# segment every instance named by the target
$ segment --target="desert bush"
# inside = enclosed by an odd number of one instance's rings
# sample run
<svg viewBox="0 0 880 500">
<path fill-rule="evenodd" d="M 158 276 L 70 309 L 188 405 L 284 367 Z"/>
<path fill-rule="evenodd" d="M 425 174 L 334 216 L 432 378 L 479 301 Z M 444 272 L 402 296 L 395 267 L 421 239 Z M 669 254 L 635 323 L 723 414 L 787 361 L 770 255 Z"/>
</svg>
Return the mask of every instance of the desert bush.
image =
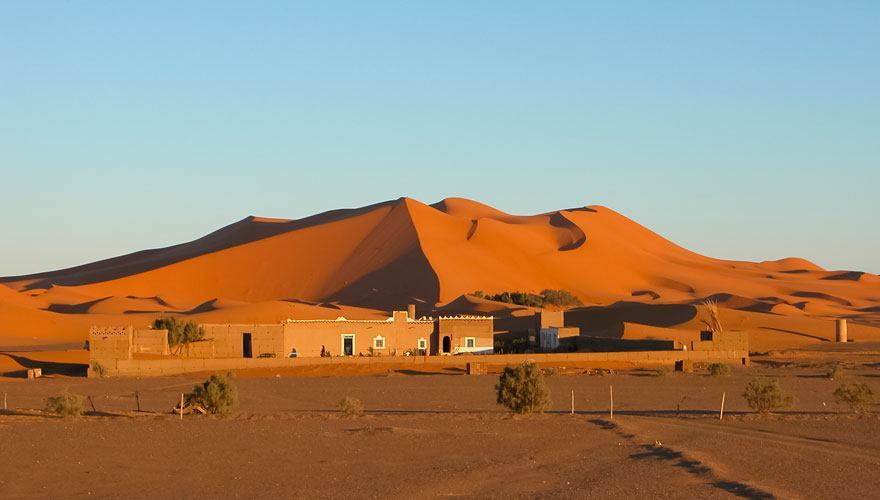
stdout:
<svg viewBox="0 0 880 500">
<path fill-rule="evenodd" d="M 704 301 L 704 305 L 708 314 L 708 318 L 702 320 L 703 322 L 709 330 L 714 333 L 721 333 L 723 329 L 720 319 L 718 305 L 716 301 L 708 299 Z"/>
<path fill-rule="evenodd" d="M 554 376 L 558 374 L 559 370 L 555 367 L 550 367 L 542 370 L 543 375 L 548 376 Z"/>
<path fill-rule="evenodd" d="M 835 365 L 827 372 L 826 377 L 831 380 L 838 380 L 838 381 L 846 379 L 847 375 L 845 369 L 840 365 Z"/>
<path fill-rule="evenodd" d="M 97 361 L 93 361 L 91 364 L 91 368 L 93 372 L 97 377 L 102 378 L 106 377 L 106 369 L 101 363 Z"/>
<path fill-rule="evenodd" d="M 711 363 L 708 367 L 709 374 L 712 376 L 729 376 L 731 373 L 731 369 L 729 365 L 722 363 Z"/>
<path fill-rule="evenodd" d="M 153 329 L 164 329 L 168 331 L 168 342 L 170 347 L 177 348 L 177 353 L 184 346 L 204 338 L 205 334 L 204 328 L 191 321 L 183 322 L 172 316 L 165 318 L 157 318 L 153 324 Z"/>
<path fill-rule="evenodd" d="M 214 414 L 228 414 L 238 403 L 238 391 L 230 373 L 226 375 L 211 375 L 206 381 L 199 385 L 194 386 L 193 391 L 186 395 L 186 401 L 188 405 L 199 406 L 207 412 Z"/>
<path fill-rule="evenodd" d="M 497 396 L 497 403 L 503 405 L 514 412 L 519 414 L 532 413 L 536 412 L 541 413 L 550 404 L 549 391 L 544 382 L 543 374 L 535 363 L 526 363 L 516 367 L 506 367 L 500 377 L 499 382 L 496 386 Z"/>
<path fill-rule="evenodd" d="M 339 404 L 340 410 L 345 417 L 352 418 L 362 416 L 364 408 L 361 400 L 348 396 L 347 396 L 341 400 Z"/>
<path fill-rule="evenodd" d="M 869 405 L 873 403 L 874 399 L 873 392 L 867 384 L 863 383 L 850 382 L 841 384 L 835 391 L 834 395 L 838 403 L 847 404 L 854 413 L 866 413 Z"/>
<path fill-rule="evenodd" d="M 750 408 L 760 413 L 768 413 L 774 410 L 784 408 L 790 406 L 793 402 L 793 398 L 785 393 L 777 380 L 754 379 L 749 382 L 743 394 Z"/>
<path fill-rule="evenodd" d="M 517 291 L 509 292 L 504 292 L 492 295 L 487 295 L 480 291 L 473 292 L 472 295 L 489 300 L 506 303 L 539 308 L 551 306 L 558 307 L 566 307 L 579 306 L 583 305 L 582 301 L 569 291 L 565 290 L 544 289 L 538 294 Z"/>
<path fill-rule="evenodd" d="M 82 395 L 66 392 L 58 396 L 48 397 L 45 406 L 46 411 L 65 417 L 78 417 L 83 414 L 84 398 Z"/>
</svg>

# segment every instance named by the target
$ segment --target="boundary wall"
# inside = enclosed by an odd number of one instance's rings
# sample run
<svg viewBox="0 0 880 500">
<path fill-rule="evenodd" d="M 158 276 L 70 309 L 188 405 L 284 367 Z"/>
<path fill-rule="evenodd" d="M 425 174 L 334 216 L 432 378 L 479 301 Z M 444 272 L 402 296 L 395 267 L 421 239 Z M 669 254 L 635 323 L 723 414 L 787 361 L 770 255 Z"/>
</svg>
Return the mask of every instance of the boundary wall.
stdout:
<svg viewBox="0 0 880 500">
<path fill-rule="evenodd" d="M 566 365 L 589 368 L 619 367 L 674 366 L 678 360 L 687 363 L 716 362 L 749 365 L 749 351 L 731 350 L 712 351 L 642 351 L 620 352 L 569 353 L 434 356 L 406 356 L 303 358 L 226 358 L 204 359 L 181 358 L 171 359 L 131 359 L 101 360 L 107 376 L 119 376 L 138 377 L 176 375 L 190 373 L 272 368 L 285 369 L 307 366 L 334 365 L 383 365 L 390 369 L 405 369 L 422 365 L 466 368 L 468 363 L 481 363 L 489 366 L 500 367 L 519 364 L 529 361 L 541 365 L 553 366 Z M 95 376 L 90 366 L 88 376 Z"/>
</svg>

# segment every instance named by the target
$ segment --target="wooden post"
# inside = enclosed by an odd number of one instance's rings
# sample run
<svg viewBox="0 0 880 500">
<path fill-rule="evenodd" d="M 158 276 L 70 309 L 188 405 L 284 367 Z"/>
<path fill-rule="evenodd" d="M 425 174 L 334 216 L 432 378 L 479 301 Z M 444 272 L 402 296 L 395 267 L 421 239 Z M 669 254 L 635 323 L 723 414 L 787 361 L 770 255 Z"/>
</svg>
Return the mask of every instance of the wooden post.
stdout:
<svg viewBox="0 0 880 500">
<path fill-rule="evenodd" d="M 572 389 L 571 394 L 571 415 L 574 415 L 575 413 L 575 399 L 574 392 Z"/>
<path fill-rule="evenodd" d="M 139 393 L 136 389 L 135 393 L 135 397 L 137 406 L 137 412 L 141 412 L 141 408 L 139 398 Z"/>
<path fill-rule="evenodd" d="M 723 416 L 725 400 L 726 392 L 725 390 L 722 395 L 721 410 L 720 408 L 719 420 L 723 420 Z"/>
<path fill-rule="evenodd" d="M 4 410 L 7 410 L 7 394 L 8 393 L 4 392 L 4 396 L 3 405 Z"/>
<path fill-rule="evenodd" d="M 180 419 L 183 420 L 183 415 L 184 399 L 184 395 L 185 394 L 181 393 L 180 410 Z"/>
<path fill-rule="evenodd" d="M 88 396 L 87 398 L 90 404 L 93 413 L 96 413 L 96 409 L 95 407 L 91 396 Z"/>
<path fill-rule="evenodd" d="M 613 386 L 609 386 L 610 390 L 610 419 L 613 420 Z"/>
</svg>

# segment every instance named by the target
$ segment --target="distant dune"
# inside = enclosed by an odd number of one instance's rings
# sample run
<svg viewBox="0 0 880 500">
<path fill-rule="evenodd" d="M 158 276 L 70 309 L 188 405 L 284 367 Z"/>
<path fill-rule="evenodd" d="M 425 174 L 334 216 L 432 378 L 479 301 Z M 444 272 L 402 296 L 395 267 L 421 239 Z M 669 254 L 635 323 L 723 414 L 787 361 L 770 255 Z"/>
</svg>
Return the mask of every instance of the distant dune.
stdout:
<svg viewBox="0 0 880 500">
<path fill-rule="evenodd" d="M 337 210 L 298 220 L 248 217 L 197 240 L 167 248 L 148 250 L 63 270 L 0 279 L 0 345 L 80 340 L 88 323 L 146 323 L 163 314 L 185 314 L 202 321 L 276 321 L 289 317 L 375 317 L 414 301 L 425 314 L 432 314 L 443 306 L 486 313 L 510 307 L 462 297 L 472 292 L 537 291 L 547 288 L 570 290 L 589 306 L 629 303 L 662 304 L 696 304 L 710 297 L 726 308 L 748 313 L 779 317 L 829 319 L 843 316 L 865 324 L 880 324 L 880 277 L 856 271 L 827 271 L 805 259 L 791 258 L 760 263 L 718 260 L 688 251 L 610 209 L 596 205 L 529 216 L 511 215 L 473 201 L 453 197 L 431 205 L 405 198 L 356 209 Z"/>
</svg>

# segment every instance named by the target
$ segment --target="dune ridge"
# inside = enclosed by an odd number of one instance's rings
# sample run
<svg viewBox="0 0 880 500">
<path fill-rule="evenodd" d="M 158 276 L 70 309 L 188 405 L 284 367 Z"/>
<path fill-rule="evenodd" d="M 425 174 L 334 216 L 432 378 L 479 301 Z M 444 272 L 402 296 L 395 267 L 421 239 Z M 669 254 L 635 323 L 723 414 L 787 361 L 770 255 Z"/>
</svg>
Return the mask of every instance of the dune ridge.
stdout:
<svg viewBox="0 0 880 500">
<path fill-rule="evenodd" d="M 445 304 L 471 305 L 474 311 L 497 311 L 499 307 L 460 299 L 471 292 L 536 291 L 546 288 L 570 290 L 589 307 L 635 302 L 650 304 L 697 304 L 708 298 L 729 309 L 769 315 L 831 319 L 845 317 L 871 324 L 880 324 L 880 277 L 857 271 L 829 271 L 798 257 L 762 262 L 726 261 L 700 255 L 679 246 L 605 206 L 585 206 L 534 215 L 513 215 L 471 200 L 451 197 L 430 205 L 406 197 L 358 208 L 335 210 L 296 220 L 250 216 L 193 241 L 165 248 L 147 250 L 56 271 L 0 278 L 0 344 L 3 338 L 66 338 L 87 322 L 148 322 L 152 316 L 168 314 L 208 315 L 212 318 L 272 320 L 294 313 L 287 305 L 300 304 L 297 315 L 322 314 L 335 307 L 362 316 L 379 315 L 410 302 L 417 302 L 420 311 L 435 312 Z"/>
</svg>

